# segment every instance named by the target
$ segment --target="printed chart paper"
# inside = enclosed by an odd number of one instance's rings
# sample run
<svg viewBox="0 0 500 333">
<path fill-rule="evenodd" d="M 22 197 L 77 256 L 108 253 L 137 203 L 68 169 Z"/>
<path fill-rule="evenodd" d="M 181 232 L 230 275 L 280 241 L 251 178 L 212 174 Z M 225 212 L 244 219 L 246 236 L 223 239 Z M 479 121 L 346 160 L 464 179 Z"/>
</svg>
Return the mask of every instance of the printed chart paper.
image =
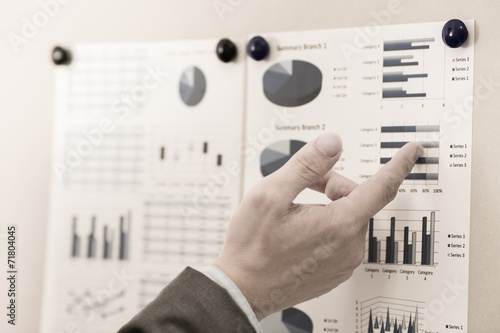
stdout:
<svg viewBox="0 0 500 333">
<path fill-rule="evenodd" d="M 328 294 L 269 317 L 261 323 L 265 332 L 354 332 L 358 333 L 385 332 L 467 332 L 467 302 L 470 207 L 474 22 L 466 21 L 470 38 L 461 48 L 449 49 L 441 40 L 441 31 L 445 22 L 381 27 L 377 34 L 365 28 L 266 34 L 262 35 L 270 44 L 270 55 L 266 60 L 258 62 L 249 59 L 247 66 L 247 142 L 256 142 L 246 156 L 244 187 L 246 192 L 258 180 L 275 171 L 307 142 L 325 131 L 337 132 L 343 137 L 344 153 L 333 170 L 359 183 L 374 175 L 407 141 L 418 141 L 423 145 L 425 152 L 400 188 L 397 198 L 369 221 L 365 259 L 352 278 Z M 298 196 L 297 202 L 314 203 L 328 203 L 324 196 L 307 189 Z M 298 263 L 306 272 L 308 263 Z"/>
<path fill-rule="evenodd" d="M 55 127 L 47 273 L 46 278 L 42 332 L 112 332 L 119 329 L 148 303 L 187 265 L 200 269 L 213 261 L 222 248 L 226 226 L 239 200 L 241 189 L 240 173 L 232 172 L 230 168 L 241 167 L 238 145 L 242 138 L 244 65 L 242 54 L 229 64 L 217 60 L 215 50 L 218 40 L 189 41 L 128 44 L 78 45 L 72 48 L 73 62 L 56 70 Z"/>
</svg>

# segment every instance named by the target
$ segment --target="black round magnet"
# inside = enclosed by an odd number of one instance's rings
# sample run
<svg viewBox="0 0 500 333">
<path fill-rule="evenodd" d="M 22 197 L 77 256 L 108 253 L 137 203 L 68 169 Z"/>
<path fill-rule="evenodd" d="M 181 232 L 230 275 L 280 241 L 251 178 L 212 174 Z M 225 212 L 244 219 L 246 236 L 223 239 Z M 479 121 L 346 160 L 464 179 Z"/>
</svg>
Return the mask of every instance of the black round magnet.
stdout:
<svg viewBox="0 0 500 333">
<path fill-rule="evenodd" d="M 237 54 L 237 49 L 236 45 L 230 40 L 225 38 L 219 41 L 216 48 L 216 54 L 219 60 L 220 60 L 225 63 L 232 61 L 236 56 Z"/>
<path fill-rule="evenodd" d="M 268 43 L 263 37 L 259 36 L 255 36 L 248 42 L 247 47 L 247 54 L 253 59 L 257 61 L 259 61 L 265 58 L 266 58 L 269 53 L 269 45 Z"/>
<path fill-rule="evenodd" d="M 451 48 L 457 48 L 464 44 L 468 37 L 468 31 L 466 26 L 464 22 L 458 19 L 452 19 L 445 23 L 443 27 L 442 34 L 442 38 L 444 43 Z"/>
<path fill-rule="evenodd" d="M 52 60 L 54 64 L 59 65 L 66 65 L 70 63 L 71 61 L 71 55 L 69 51 L 61 47 L 57 46 L 53 48 L 52 55 Z"/>
</svg>

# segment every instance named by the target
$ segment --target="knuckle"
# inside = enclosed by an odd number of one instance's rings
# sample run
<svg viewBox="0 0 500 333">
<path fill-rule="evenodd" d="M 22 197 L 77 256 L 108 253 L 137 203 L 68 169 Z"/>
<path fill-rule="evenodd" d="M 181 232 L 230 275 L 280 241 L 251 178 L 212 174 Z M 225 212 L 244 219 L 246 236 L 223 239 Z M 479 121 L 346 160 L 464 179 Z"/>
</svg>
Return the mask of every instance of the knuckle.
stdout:
<svg viewBox="0 0 500 333">
<path fill-rule="evenodd" d="M 398 177 L 398 175 L 393 172 L 389 172 L 385 180 L 385 193 L 386 195 L 385 199 L 387 203 L 393 201 L 397 194 L 397 191 L 401 183 L 400 177 Z"/>
<path fill-rule="evenodd" d="M 351 187 L 346 184 L 339 184 L 336 186 L 328 186 L 325 190 L 325 195 L 329 198 L 333 200 L 334 200 L 345 197 L 351 192 Z"/>
<path fill-rule="evenodd" d="M 299 176 L 303 178 L 308 181 L 312 178 L 314 178 L 322 176 L 321 169 L 321 164 L 319 160 L 312 154 L 308 153 L 304 153 L 300 154 L 296 154 L 293 159 L 291 165 L 291 169 Z"/>
</svg>

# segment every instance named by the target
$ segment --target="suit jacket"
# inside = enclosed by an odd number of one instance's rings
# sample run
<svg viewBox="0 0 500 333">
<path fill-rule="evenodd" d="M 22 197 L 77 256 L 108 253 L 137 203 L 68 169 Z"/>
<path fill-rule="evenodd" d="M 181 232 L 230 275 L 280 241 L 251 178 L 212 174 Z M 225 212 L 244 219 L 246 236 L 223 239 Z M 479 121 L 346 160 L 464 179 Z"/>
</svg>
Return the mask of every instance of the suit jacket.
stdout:
<svg viewBox="0 0 500 333">
<path fill-rule="evenodd" d="M 119 330 L 119 333 L 188 333 L 208 332 L 223 333 L 227 332 L 248 333 L 256 333 L 245 314 L 233 300 L 228 292 L 203 274 L 189 267 L 188 267 L 178 276 L 149 304 L 129 322 Z"/>
</svg>

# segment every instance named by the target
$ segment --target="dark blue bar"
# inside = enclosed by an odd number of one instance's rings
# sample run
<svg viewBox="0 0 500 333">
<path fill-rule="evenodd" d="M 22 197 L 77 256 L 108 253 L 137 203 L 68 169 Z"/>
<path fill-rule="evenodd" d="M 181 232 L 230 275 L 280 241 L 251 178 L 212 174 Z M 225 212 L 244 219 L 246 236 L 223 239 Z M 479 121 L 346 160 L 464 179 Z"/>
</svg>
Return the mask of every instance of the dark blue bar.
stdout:
<svg viewBox="0 0 500 333">
<path fill-rule="evenodd" d="M 437 157 L 421 157 L 417 159 L 416 164 L 439 164 L 439 158 Z M 380 161 L 381 164 L 385 164 L 389 162 L 392 158 L 381 158 Z"/>
<path fill-rule="evenodd" d="M 412 42 L 403 42 L 399 43 L 384 43 L 384 51 L 397 51 L 423 49 L 429 49 L 429 45 L 424 45 L 412 46 Z"/>
<path fill-rule="evenodd" d="M 408 264 L 409 262 L 408 258 L 409 253 L 408 248 L 408 241 L 409 227 L 404 227 L 404 247 L 403 262 L 404 264 Z"/>
<path fill-rule="evenodd" d="M 408 260 L 408 264 L 414 264 L 412 256 L 413 246 L 414 245 L 410 244 L 408 246 L 408 254 L 409 252 L 408 258 L 409 256 Z"/>
<path fill-rule="evenodd" d="M 405 133 L 426 132 L 439 132 L 441 126 L 437 125 L 420 125 L 418 126 L 412 125 L 408 126 L 382 126 L 381 128 L 381 132 L 384 133 Z"/>
<path fill-rule="evenodd" d="M 125 223 L 124 218 L 122 215 L 120 218 L 120 237 L 119 254 L 119 258 L 120 260 L 124 260 L 128 259 L 128 234 L 125 230 Z"/>
<path fill-rule="evenodd" d="M 368 255 L 368 262 L 376 262 L 376 251 L 374 251 L 374 248 L 377 249 L 376 248 L 376 241 L 374 240 L 373 233 L 373 228 L 374 220 L 372 217 L 369 222 L 369 236 Z M 375 244 L 375 248 L 374 246 L 374 242 Z"/>
<path fill-rule="evenodd" d="M 381 148 L 401 148 L 410 141 L 404 141 L 398 142 L 394 141 L 396 142 L 381 142 Z M 422 141 L 424 142 L 419 142 L 423 147 L 424 148 L 439 148 L 439 141 Z"/>
<path fill-rule="evenodd" d="M 408 82 L 408 79 L 415 78 L 423 78 L 428 77 L 428 73 L 424 73 L 422 74 L 406 74 L 408 75 L 402 74 L 384 74 L 383 77 L 383 82 Z"/>
<path fill-rule="evenodd" d="M 415 66 L 419 64 L 419 63 L 415 61 L 413 62 L 402 62 L 402 59 L 384 59 L 383 62 L 383 67 L 387 67 L 404 66 Z"/>
<path fill-rule="evenodd" d="M 388 263 L 392 263 L 391 258 L 391 253 L 393 253 L 392 242 L 391 238 L 392 237 L 388 236 L 386 238 L 386 258 L 385 262 Z"/>
<path fill-rule="evenodd" d="M 423 217 L 422 220 L 422 245 L 421 260 L 421 264 L 423 265 L 427 265 L 427 243 L 426 245 L 427 237 L 427 217 Z"/>
<path fill-rule="evenodd" d="M 411 173 L 404 179 L 411 180 L 438 180 L 438 173 Z"/>
<path fill-rule="evenodd" d="M 408 94 L 407 95 L 406 90 L 401 90 L 397 89 L 399 90 L 383 90 L 382 98 L 402 98 L 421 97 L 426 97 L 426 93 L 418 93 Z"/>
<path fill-rule="evenodd" d="M 95 246 L 96 242 L 95 237 L 95 221 L 96 223 L 95 217 L 92 217 L 92 223 L 91 232 L 88 237 L 88 250 L 87 254 L 88 258 L 94 258 L 95 256 Z"/>
<path fill-rule="evenodd" d="M 75 216 L 73 219 L 72 236 L 73 234 L 72 243 L 72 249 L 71 253 L 72 257 L 77 257 L 79 256 L 80 240 L 79 236 L 77 234 L 77 219 Z"/>
<path fill-rule="evenodd" d="M 430 235 L 426 235 L 426 265 L 430 265 Z"/>
<path fill-rule="evenodd" d="M 391 245 L 391 250 L 390 255 L 391 263 L 395 263 L 395 255 L 394 251 L 395 247 L 394 242 L 395 244 L 395 217 L 391 217 L 391 227 L 390 231 Z"/>
</svg>

